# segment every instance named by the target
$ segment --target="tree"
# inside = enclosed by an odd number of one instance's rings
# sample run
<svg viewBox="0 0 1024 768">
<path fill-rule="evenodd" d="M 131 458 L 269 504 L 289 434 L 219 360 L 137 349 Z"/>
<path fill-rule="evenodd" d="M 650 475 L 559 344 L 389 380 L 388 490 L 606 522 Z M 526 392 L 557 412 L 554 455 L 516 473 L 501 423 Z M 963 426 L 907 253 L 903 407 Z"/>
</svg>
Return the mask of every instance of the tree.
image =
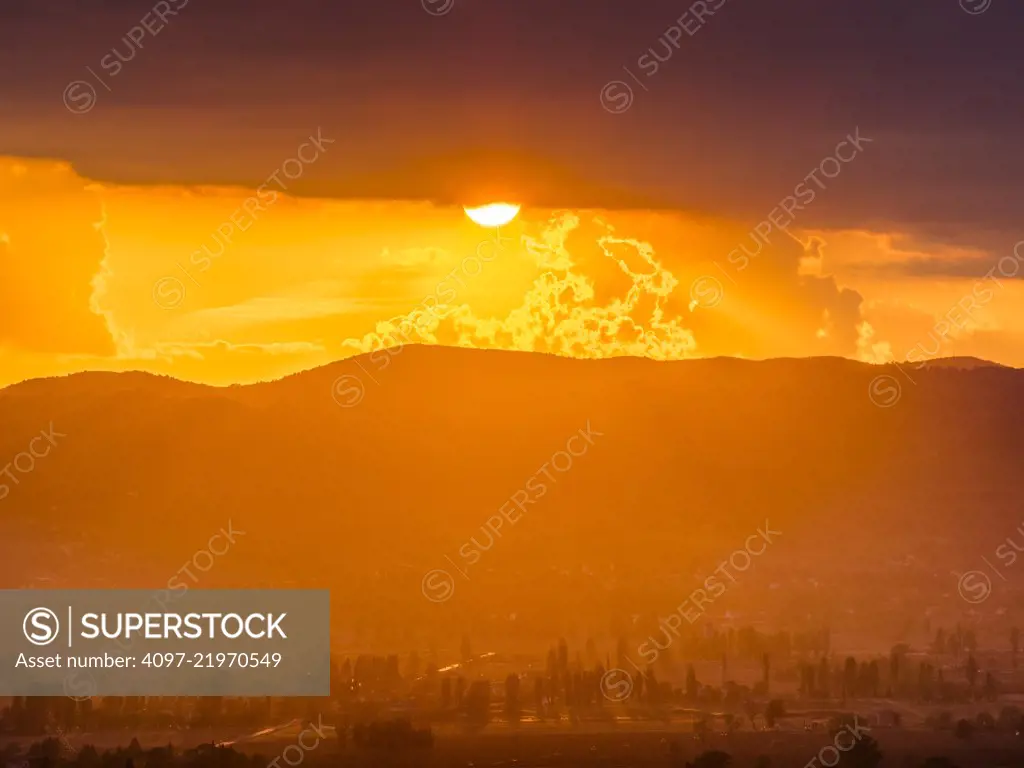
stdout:
<svg viewBox="0 0 1024 768">
<path fill-rule="evenodd" d="M 702 716 L 693 722 L 693 729 L 694 733 L 699 742 L 703 744 L 708 738 L 710 729 L 706 717 Z"/>
<path fill-rule="evenodd" d="M 893 648 L 890 655 L 889 676 L 889 683 L 893 691 L 898 690 L 899 676 L 901 660 L 905 653 L 904 649 L 906 646 L 901 644 Z"/>
<path fill-rule="evenodd" d="M 467 722 L 470 726 L 479 727 L 486 725 L 490 717 L 490 685 L 488 681 L 482 680 L 473 682 L 466 693 L 464 700 L 464 708 Z"/>
<path fill-rule="evenodd" d="M 761 755 L 756 758 L 754 765 L 754 768 L 772 768 L 772 762 L 770 757 L 766 755 Z"/>
<path fill-rule="evenodd" d="M 844 663 L 843 678 L 843 690 L 844 696 L 848 696 L 852 698 L 856 698 L 857 666 L 856 660 L 852 657 L 848 657 Z"/>
<path fill-rule="evenodd" d="M 48 737 L 39 742 L 31 744 L 27 753 L 30 760 L 44 761 L 51 765 L 55 764 L 60 756 L 62 748 L 59 740 L 52 737 Z"/>
<path fill-rule="evenodd" d="M 511 723 L 518 723 L 521 714 L 520 699 L 520 680 L 518 675 L 514 673 L 510 673 L 507 677 L 505 683 L 505 712 L 507 720 Z"/>
<path fill-rule="evenodd" d="M 699 688 L 698 683 L 692 663 L 687 665 L 685 688 L 686 694 L 686 698 L 691 701 L 697 701 Z"/>
<path fill-rule="evenodd" d="M 944 630 L 940 627 L 936 632 L 935 638 L 932 647 L 933 652 L 940 655 L 946 652 L 946 636 Z"/>
<path fill-rule="evenodd" d="M 627 638 L 624 636 L 620 635 L 617 641 L 616 649 L 617 665 L 619 669 L 624 668 L 629 658 L 629 646 Z"/>
<path fill-rule="evenodd" d="M 985 681 L 983 689 L 983 694 L 985 698 L 991 701 L 995 700 L 997 696 L 997 685 L 990 671 L 985 673 Z"/>
<path fill-rule="evenodd" d="M 880 672 L 877 660 L 872 660 L 867 668 L 866 682 L 873 698 L 877 698 L 880 679 Z"/>
<path fill-rule="evenodd" d="M 744 711 L 750 721 L 752 730 L 757 730 L 755 718 L 759 712 L 757 704 L 751 699 L 746 699 L 743 704 Z"/>
<path fill-rule="evenodd" d="M 1013 733 L 1021 729 L 1022 717 L 1021 710 L 1015 706 L 1004 706 L 1000 711 L 997 721 L 997 724 L 1000 730 Z"/>
<path fill-rule="evenodd" d="M 842 764 L 851 768 L 877 768 L 882 761 L 883 757 L 876 741 L 868 735 L 864 735 L 855 741 L 850 749 L 841 755 Z"/>
<path fill-rule="evenodd" d="M 680 744 L 677 740 L 672 740 L 669 745 L 670 764 L 674 766 L 679 766 L 682 752 Z"/>
<path fill-rule="evenodd" d="M 77 768 L 97 768 L 101 763 L 101 759 L 95 747 L 90 744 L 85 744 L 79 751 L 76 762 Z"/>
<path fill-rule="evenodd" d="M 407 660 L 405 676 L 407 680 L 412 681 L 420 675 L 422 664 L 417 651 L 413 650 L 409 655 Z"/>
<path fill-rule="evenodd" d="M 781 700 L 776 699 L 768 701 L 764 713 L 764 717 L 767 728 L 772 729 L 775 727 L 776 719 L 785 715 L 785 710 Z"/>
<path fill-rule="evenodd" d="M 930 701 L 932 697 L 933 681 L 933 671 L 931 665 L 923 661 L 919 667 L 918 672 L 917 691 L 917 695 L 920 700 L 926 701 Z"/>
<path fill-rule="evenodd" d="M 963 652 L 967 647 L 968 634 L 958 622 L 956 627 L 956 631 L 950 635 L 947 642 L 949 646 L 949 650 L 959 664 Z"/>
<path fill-rule="evenodd" d="M 974 725 L 968 720 L 962 719 L 957 722 L 954 732 L 955 736 L 965 741 L 969 741 L 974 736 Z"/>
<path fill-rule="evenodd" d="M 727 753 L 717 750 L 712 750 L 699 754 L 692 763 L 687 763 L 687 768 L 728 768 L 731 762 L 731 756 Z"/>
<path fill-rule="evenodd" d="M 968 658 L 965 669 L 966 678 L 969 684 L 972 697 L 973 697 L 975 685 L 979 671 L 978 665 L 972 653 Z"/>
<path fill-rule="evenodd" d="M 963 634 L 963 647 L 971 653 L 977 652 L 977 640 L 975 630 L 966 630 Z"/>
<path fill-rule="evenodd" d="M 737 726 L 735 714 L 726 712 L 723 716 L 723 722 L 727 733 L 732 734 Z"/>
</svg>

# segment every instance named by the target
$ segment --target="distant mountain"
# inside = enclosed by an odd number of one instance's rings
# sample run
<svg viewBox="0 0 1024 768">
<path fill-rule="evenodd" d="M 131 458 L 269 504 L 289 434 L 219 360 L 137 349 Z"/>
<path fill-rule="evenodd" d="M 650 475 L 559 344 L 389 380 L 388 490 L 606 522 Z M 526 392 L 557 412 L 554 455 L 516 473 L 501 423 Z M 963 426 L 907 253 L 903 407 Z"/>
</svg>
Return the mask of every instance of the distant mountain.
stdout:
<svg viewBox="0 0 1024 768">
<path fill-rule="evenodd" d="M 311 586 L 331 588 L 337 615 L 358 640 L 407 647 L 410 639 L 467 626 L 495 640 L 572 625 L 608 628 L 609 617 L 666 615 L 766 522 L 781 534 L 707 611 L 773 621 L 829 620 L 864 627 L 868 611 L 901 623 L 933 607 L 952 615 L 971 607 L 958 598 L 956 572 L 976 567 L 1018 526 L 1024 489 L 1024 372 L 992 365 L 929 365 L 914 371 L 831 358 L 755 361 L 724 359 L 666 362 L 629 358 L 580 360 L 535 354 L 418 346 L 351 359 L 268 383 L 218 389 L 145 374 L 88 373 L 24 383 L 0 390 L 0 467 L 28 449 L 31 439 L 51 426 L 61 434 L 49 454 L 0 476 L 0 521 L 2 586 L 163 586 L 176 574 L 191 586 Z M 200 556 L 190 567 L 195 583 L 178 571 L 227 521 L 243 533 L 221 557 Z M 452 598 L 438 603 L 424 597 L 424 574 L 455 581 Z M 1010 602 L 1013 575 L 985 608 Z"/>
<path fill-rule="evenodd" d="M 968 370 L 972 370 L 978 368 L 986 368 L 990 367 L 1003 368 L 1008 367 L 1001 364 L 979 358 L 967 356 L 941 358 L 924 362 L 924 367 L 929 368 L 952 368 Z"/>
</svg>

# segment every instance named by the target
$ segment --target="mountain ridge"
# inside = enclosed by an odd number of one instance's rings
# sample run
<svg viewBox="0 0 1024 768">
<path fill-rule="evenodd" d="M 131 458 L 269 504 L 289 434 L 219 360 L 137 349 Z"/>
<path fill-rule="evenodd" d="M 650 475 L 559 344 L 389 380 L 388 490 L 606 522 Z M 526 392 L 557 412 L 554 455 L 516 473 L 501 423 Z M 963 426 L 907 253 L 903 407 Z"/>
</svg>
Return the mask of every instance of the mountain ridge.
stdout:
<svg viewBox="0 0 1024 768">
<path fill-rule="evenodd" d="M 288 374 L 277 378 L 251 382 L 220 385 L 181 379 L 169 374 L 155 373 L 138 369 L 123 371 L 82 371 L 66 374 L 33 378 L 0 387 L 0 398 L 6 393 L 28 388 L 38 383 L 74 380 L 78 381 L 93 377 L 95 382 L 105 383 L 120 380 L 173 382 L 221 391 L 258 387 L 318 372 L 322 373 L 352 363 L 366 363 L 376 356 L 399 357 L 403 352 L 417 350 L 451 350 L 457 353 L 518 355 L 590 363 L 604 363 L 634 361 L 638 363 L 679 364 L 736 363 L 745 364 L 812 363 L 818 361 L 838 361 L 880 370 L 887 368 L 922 368 L 926 369 L 945 368 L 967 370 L 982 368 L 996 368 L 1016 371 L 1020 369 L 1000 363 L 970 356 L 954 356 L 932 359 L 912 366 L 906 362 L 869 363 L 838 356 L 780 357 L 753 359 L 730 356 L 666 360 L 626 355 L 606 358 L 584 358 L 545 352 L 527 352 L 516 350 L 480 349 L 416 343 L 341 358 L 322 365 Z"/>
<path fill-rule="evenodd" d="M 822 621 L 842 604 L 837 623 L 912 611 L 961 615 L 955 577 L 929 566 L 939 559 L 973 568 L 997 546 L 990 531 L 1014 531 L 1024 482 L 1016 463 L 1024 448 L 1023 379 L 1016 369 L 874 366 L 842 358 L 660 361 L 619 358 L 600 360 L 420 346 L 339 361 L 281 379 L 247 386 L 213 387 L 148 375 L 96 373 L 24 383 L 0 392 L 0 466 L 24 453 L 32 438 L 51 426 L 64 437 L 27 472 L 16 474 L 0 504 L 0 536 L 12 546 L 0 569 L 0 585 L 17 586 L 25 572 L 64 587 L 162 587 L 228 521 L 245 533 L 195 587 L 329 587 L 340 612 L 385 633 L 445 632 L 472 622 L 497 641 L 520 632 L 548 632 L 565 622 L 607 626 L 610 617 L 669 611 L 757 528 L 768 525 L 784 534 L 714 609 L 750 620 Z M 424 596 L 422 579 L 439 568 L 458 580 L 454 597 L 440 606 Z M 486 526 L 526 492 L 523 514 L 492 536 Z M 1011 583 L 987 605 L 1011 605 L 1020 598 Z M 569 440 L 583 431 L 594 439 L 569 460 Z M 471 543 L 482 555 L 470 565 L 460 555 Z M 361 397 L 352 400 L 352 378 L 361 377 Z"/>
</svg>

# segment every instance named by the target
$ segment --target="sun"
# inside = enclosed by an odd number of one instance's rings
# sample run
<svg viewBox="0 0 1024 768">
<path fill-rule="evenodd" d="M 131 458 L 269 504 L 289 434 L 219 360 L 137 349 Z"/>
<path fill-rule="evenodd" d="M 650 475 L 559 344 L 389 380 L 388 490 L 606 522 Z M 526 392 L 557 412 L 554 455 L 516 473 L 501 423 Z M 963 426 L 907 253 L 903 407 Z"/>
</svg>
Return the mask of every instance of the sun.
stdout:
<svg viewBox="0 0 1024 768">
<path fill-rule="evenodd" d="M 520 211 L 520 205 L 498 202 L 475 207 L 464 206 L 465 213 L 472 221 L 481 226 L 490 227 L 498 227 L 506 224 L 513 220 Z"/>
</svg>

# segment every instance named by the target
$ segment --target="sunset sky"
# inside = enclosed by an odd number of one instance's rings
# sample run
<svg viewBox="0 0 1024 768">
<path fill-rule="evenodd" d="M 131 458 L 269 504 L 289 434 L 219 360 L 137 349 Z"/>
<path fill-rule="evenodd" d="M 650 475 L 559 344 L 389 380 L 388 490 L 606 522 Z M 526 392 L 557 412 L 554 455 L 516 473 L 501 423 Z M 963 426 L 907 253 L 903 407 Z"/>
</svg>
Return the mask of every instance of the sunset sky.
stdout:
<svg viewBox="0 0 1024 768">
<path fill-rule="evenodd" d="M 610 0 L 294 0 L 190 0 L 93 2 L 9 0 L 0 10 L 0 384 L 83 370 L 144 370 L 217 385 L 274 378 L 400 340 L 553 352 L 584 357 L 630 354 L 665 359 L 727 355 L 750 357 L 836 355 L 872 362 L 968 355 L 1024 367 L 1024 148 L 1023 51 L 1024 7 L 1013 0 L 706 0 L 702 3 Z M 497 233 L 468 221 L 461 206 L 497 200 L 522 203 L 521 216 Z M 779 216 L 787 196 L 805 203 Z"/>
</svg>

